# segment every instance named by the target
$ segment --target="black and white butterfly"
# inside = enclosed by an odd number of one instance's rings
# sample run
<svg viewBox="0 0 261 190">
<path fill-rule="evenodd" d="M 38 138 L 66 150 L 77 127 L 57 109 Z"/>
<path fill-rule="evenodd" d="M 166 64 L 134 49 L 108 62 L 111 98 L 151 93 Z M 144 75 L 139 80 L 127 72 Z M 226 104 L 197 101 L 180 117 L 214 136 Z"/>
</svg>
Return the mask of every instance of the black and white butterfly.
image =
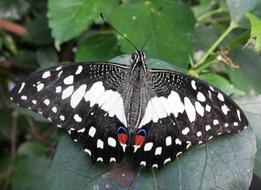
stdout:
<svg viewBox="0 0 261 190">
<path fill-rule="evenodd" d="M 66 64 L 39 72 L 18 83 L 11 93 L 11 100 L 23 107 L 39 113 L 50 120 L 55 126 L 66 129 L 74 141 L 81 143 L 85 152 L 89 154 L 93 162 L 120 162 L 125 152 L 129 152 L 137 164 L 148 167 L 159 168 L 168 162 L 173 160 L 192 145 L 205 142 L 221 134 L 240 131 L 248 125 L 246 117 L 242 111 L 231 99 L 218 89 L 202 81 L 175 71 L 152 69 L 147 67 L 145 53 L 141 51 L 137 51 L 132 54 L 131 65 L 117 64 L 109 62 L 93 62 L 77 64 Z"/>
</svg>

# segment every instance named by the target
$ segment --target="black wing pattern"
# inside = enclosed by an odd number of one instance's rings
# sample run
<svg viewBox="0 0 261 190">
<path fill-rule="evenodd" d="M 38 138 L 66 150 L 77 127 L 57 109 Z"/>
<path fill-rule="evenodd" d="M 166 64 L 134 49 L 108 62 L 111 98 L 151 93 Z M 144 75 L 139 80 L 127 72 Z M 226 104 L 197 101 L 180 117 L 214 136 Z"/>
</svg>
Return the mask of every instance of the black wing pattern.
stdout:
<svg viewBox="0 0 261 190">
<path fill-rule="evenodd" d="M 82 143 L 85 151 L 90 155 L 93 162 L 99 161 L 107 163 L 112 162 L 119 161 L 122 157 L 125 150 L 121 145 L 117 139 L 117 128 L 126 128 L 126 119 L 124 114 L 123 101 L 121 97 L 121 83 L 128 70 L 126 66 L 120 65 L 116 65 L 106 62 L 91 62 L 87 64 L 67 64 L 45 70 L 32 75 L 25 80 L 17 84 L 11 93 L 11 100 L 23 107 L 30 109 L 35 112 L 42 114 L 44 117 L 49 119 L 52 123 L 58 127 L 66 129 L 74 141 Z"/>
<path fill-rule="evenodd" d="M 150 78 L 152 86 L 152 91 L 156 94 L 148 101 L 146 110 L 138 129 L 145 129 L 146 133 L 146 137 L 142 146 L 138 149 L 134 150 L 134 157 L 138 164 L 148 167 L 161 167 L 166 163 L 174 159 L 192 145 L 205 142 L 216 136 L 227 133 L 237 132 L 245 128 L 249 124 L 243 112 L 231 99 L 218 89 L 204 82 L 181 73 L 172 71 L 156 70 L 151 69 Z"/>
</svg>

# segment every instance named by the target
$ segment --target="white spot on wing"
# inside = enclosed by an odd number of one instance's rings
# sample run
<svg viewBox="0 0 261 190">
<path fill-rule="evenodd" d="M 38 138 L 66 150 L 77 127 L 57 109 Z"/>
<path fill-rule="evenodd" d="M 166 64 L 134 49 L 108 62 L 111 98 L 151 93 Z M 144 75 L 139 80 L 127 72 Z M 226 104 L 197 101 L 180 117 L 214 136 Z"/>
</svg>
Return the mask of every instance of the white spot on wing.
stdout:
<svg viewBox="0 0 261 190">
<path fill-rule="evenodd" d="M 18 92 L 19 93 L 22 91 L 25 85 L 25 84 L 26 83 L 22 82 L 21 86 Z"/>
<path fill-rule="evenodd" d="M 72 95 L 70 100 L 70 104 L 72 108 L 78 107 L 76 106 L 79 104 L 83 97 L 84 97 L 87 86 L 84 84 L 80 86 Z"/>
<path fill-rule="evenodd" d="M 211 107 L 207 104 L 205 108 L 207 112 L 210 112 L 211 111 Z"/>
<path fill-rule="evenodd" d="M 214 125 L 218 125 L 219 123 L 220 122 L 216 119 L 214 119 L 213 122 Z"/>
<path fill-rule="evenodd" d="M 182 145 L 182 143 L 180 139 L 176 138 L 175 143 L 177 145 Z"/>
<path fill-rule="evenodd" d="M 65 99 L 72 95 L 74 88 L 72 84 L 71 86 L 67 87 L 64 91 L 63 89 L 62 95 L 62 99 Z"/>
<path fill-rule="evenodd" d="M 180 97 L 178 93 L 174 91 L 172 91 L 168 97 L 168 101 L 173 113 L 175 117 L 177 117 L 179 113 L 183 113 L 185 108 L 184 109 L 184 105 L 181 101 Z"/>
<path fill-rule="evenodd" d="M 85 148 L 84 151 L 85 152 L 91 156 L 91 151 L 89 149 Z"/>
<path fill-rule="evenodd" d="M 153 143 L 151 142 L 147 143 L 146 143 L 144 147 L 144 151 L 150 151 L 152 149 L 153 145 Z"/>
<path fill-rule="evenodd" d="M 96 102 L 97 104 L 97 99 L 103 94 L 105 90 L 102 82 L 100 81 L 95 83 L 94 83 L 90 89 L 86 92 L 84 96 L 85 100 L 86 101 L 90 101 L 90 106 L 93 107 Z"/>
<path fill-rule="evenodd" d="M 163 118 L 167 116 L 167 114 L 163 108 L 158 100 L 158 99 L 159 98 L 155 97 L 150 100 L 150 101 L 152 105 L 153 109 L 154 116 L 153 117 L 153 121 L 156 122 L 157 122 L 159 118 Z"/>
<path fill-rule="evenodd" d="M 168 137 L 167 136 L 165 140 L 166 146 L 170 146 L 172 143 L 172 138 L 173 137 L 169 136 Z"/>
<path fill-rule="evenodd" d="M 140 166 L 146 166 L 146 161 L 141 161 L 140 164 Z"/>
<path fill-rule="evenodd" d="M 88 133 L 89 136 L 94 137 L 95 133 L 96 133 L 96 129 L 92 126 L 91 126 Z"/>
<path fill-rule="evenodd" d="M 98 157 L 97 160 L 97 162 L 103 162 L 103 158 L 102 157 Z"/>
<path fill-rule="evenodd" d="M 44 104 L 48 106 L 50 104 L 50 100 L 49 99 L 45 99 L 44 102 Z"/>
<path fill-rule="evenodd" d="M 22 100 L 27 100 L 27 96 L 24 95 L 22 96 L 21 97 Z"/>
<path fill-rule="evenodd" d="M 204 115 L 204 109 L 202 105 L 197 101 L 195 103 L 195 107 L 198 114 L 203 117 Z"/>
<path fill-rule="evenodd" d="M 62 89 L 62 87 L 61 86 L 57 86 L 56 89 L 56 93 L 60 93 Z"/>
<path fill-rule="evenodd" d="M 191 85 L 194 90 L 198 90 L 197 89 L 196 85 L 195 80 L 191 80 Z"/>
<path fill-rule="evenodd" d="M 224 101 L 224 96 L 219 92 L 217 96 L 220 101 Z"/>
<path fill-rule="evenodd" d="M 202 102 L 206 101 L 206 99 L 202 92 L 198 92 L 197 95 L 197 99 Z"/>
<path fill-rule="evenodd" d="M 110 158 L 110 162 L 116 162 L 116 158 L 112 157 Z"/>
<path fill-rule="evenodd" d="M 42 78 L 44 79 L 50 77 L 51 75 L 50 71 L 47 71 L 43 73 Z"/>
<path fill-rule="evenodd" d="M 206 125 L 205 128 L 206 131 L 208 131 L 212 128 L 211 127 L 210 125 Z"/>
<path fill-rule="evenodd" d="M 111 147 L 116 147 L 116 140 L 114 138 L 110 137 L 108 137 L 108 145 L 113 146 Z"/>
<path fill-rule="evenodd" d="M 199 131 L 195 134 L 199 137 L 202 136 L 202 132 L 200 131 Z"/>
<path fill-rule="evenodd" d="M 184 98 L 185 110 L 187 114 L 188 118 L 190 121 L 191 122 L 195 121 L 196 115 L 195 108 L 191 102 L 189 98 L 186 97 Z"/>
<path fill-rule="evenodd" d="M 109 90 L 105 90 L 105 89 L 102 82 L 100 81 L 95 83 L 94 83 L 90 89 L 84 94 L 85 101 L 90 101 L 90 105 L 91 107 L 96 104 L 98 104 L 102 110 L 108 112 L 109 116 L 112 117 L 115 115 L 126 127 L 127 125 L 127 123 L 123 105 L 123 99 L 122 99 L 120 94 L 116 91 Z"/>
<path fill-rule="evenodd" d="M 77 75 L 81 73 L 83 69 L 83 66 L 80 65 L 80 67 L 79 65 L 75 74 Z"/>
<path fill-rule="evenodd" d="M 182 132 L 183 135 L 187 135 L 189 133 L 190 129 L 187 127 L 183 129 Z"/>
<path fill-rule="evenodd" d="M 228 111 L 230 111 L 230 110 L 225 104 L 221 106 L 221 109 L 224 114 L 227 115 Z"/>
<path fill-rule="evenodd" d="M 84 133 L 85 132 L 85 128 L 83 128 L 76 131 L 79 133 Z"/>
<path fill-rule="evenodd" d="M 57 112 L 57 108 L 54 106 L 53 108 L 52 106 L 52 110 L 55 114 Z"/>
<path fill-rule="evenodd" d="M 166 158 L 168 159 L 165 159 L 163 164 L 165 164 L 171 161 L 171 158 Z"/>
<path fill-rule="evenodd" d="M 66 77 L 63 82 L 65 82 L 63 83 L 68 85 L 73 84 L 74 78 L 74 76 L 73 75 L 69 75 L 71 76 Z"/>
<path fill-rule="evenodd" d="M 241 114 L 239 110 L 237 110 L 237 115 L 240 122 L 241 120 Z"/>
<path fill-rule="evenodd" d="M 155 157 L 157 155 L 161 155 L 162 151 L 162 147 L 157 147 L 155 150 Z"/>
<path fill-rule="evenodd" d="M 154 97 L 150 100 L 148 101 L 144 116 L 143 117 L 140 123 L 138 128 L 140 128 L 151 121 L 152 120 L 153 122 L 157 122 L 159 119 L 164 118 L 173 113 L 175 117 L 177 117 L 179 113 L 183 113 L 184 111 L 184 105 L 181 101 L 180 97 L 178 93 L 174 91 L 172 91 L 168 97 L 169 98 L 162 97 L 164 96 L 158 97 Z"/>
<path fill-rule="evenodd" d="M 62 115 L 59 116 L 59 117 L 61 121 L 64 121 L 65 119 L 66 118 Z"/>
<path fill-rule="evenodd" d="M 98 139 L 97 142 L 97 148 L 99 148 L 103 149 L 104 147 L 104 142 L 100 139 Z"/>
<path fill-rule="evenodd" d="M 39 92 L 43 89 L 44 85 L 43 83 L 39 83 L 37 86 L 37 92 Z"/>
<path fill-rule="evenodd" d="M 74 117 L 73 117 L 76 122 L 81 122 L 82 120 L 82 118 L 77 114 L 75 114 Z"/>
</svg>

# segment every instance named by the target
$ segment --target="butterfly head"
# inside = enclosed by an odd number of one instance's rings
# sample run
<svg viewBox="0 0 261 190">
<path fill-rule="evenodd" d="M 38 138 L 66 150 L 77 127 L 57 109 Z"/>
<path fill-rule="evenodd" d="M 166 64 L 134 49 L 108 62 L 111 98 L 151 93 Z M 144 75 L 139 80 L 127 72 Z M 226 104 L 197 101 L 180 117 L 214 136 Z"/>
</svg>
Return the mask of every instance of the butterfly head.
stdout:
<svg viewBox="0 0 261 190">
<path fill-rule="evenodd" d="M 132 54 L 131 58 L 131 62 L 132 66 L 141 65 L 144 67 L 146 66 L 146 54 L 142 51 L 136 51 Z"/>
</svg>

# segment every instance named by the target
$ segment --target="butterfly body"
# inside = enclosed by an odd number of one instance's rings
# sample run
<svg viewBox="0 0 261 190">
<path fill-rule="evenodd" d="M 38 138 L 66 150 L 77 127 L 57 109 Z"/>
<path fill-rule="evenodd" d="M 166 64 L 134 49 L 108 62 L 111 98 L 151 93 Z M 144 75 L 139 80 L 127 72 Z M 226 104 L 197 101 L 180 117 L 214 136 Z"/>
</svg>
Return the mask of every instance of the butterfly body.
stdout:
<svg viewBox="0 0 261 190">
<path fill-rule="evenodd" d="M 131 66 L 104 62 L 91 62 L 84 64 L 69 64 L 51 68 L 37 73 L 18 83 L 11 93 L 11 100 L 18 104 L 42 115 L 50 120 L 57 127 L 66 129 L 73 140 L 82 144 L 84 151 L 89 154 L 93 162 L 102 162 L 107 163 L 120 161 L 126 151 L 130 152 L 136 163 L 143 166 L 158 168 L 173 160 L 193 144 L 203 143 L 219 135 L 239 131 L 247 126 L 248 122 L 243 112 L 231 99 L 218 89 L 202 81 L 175 71 L 167 70 L 151 69 L 147 67 L 145 54 L 141 51 L 132 53 Z"/>
</svg>

